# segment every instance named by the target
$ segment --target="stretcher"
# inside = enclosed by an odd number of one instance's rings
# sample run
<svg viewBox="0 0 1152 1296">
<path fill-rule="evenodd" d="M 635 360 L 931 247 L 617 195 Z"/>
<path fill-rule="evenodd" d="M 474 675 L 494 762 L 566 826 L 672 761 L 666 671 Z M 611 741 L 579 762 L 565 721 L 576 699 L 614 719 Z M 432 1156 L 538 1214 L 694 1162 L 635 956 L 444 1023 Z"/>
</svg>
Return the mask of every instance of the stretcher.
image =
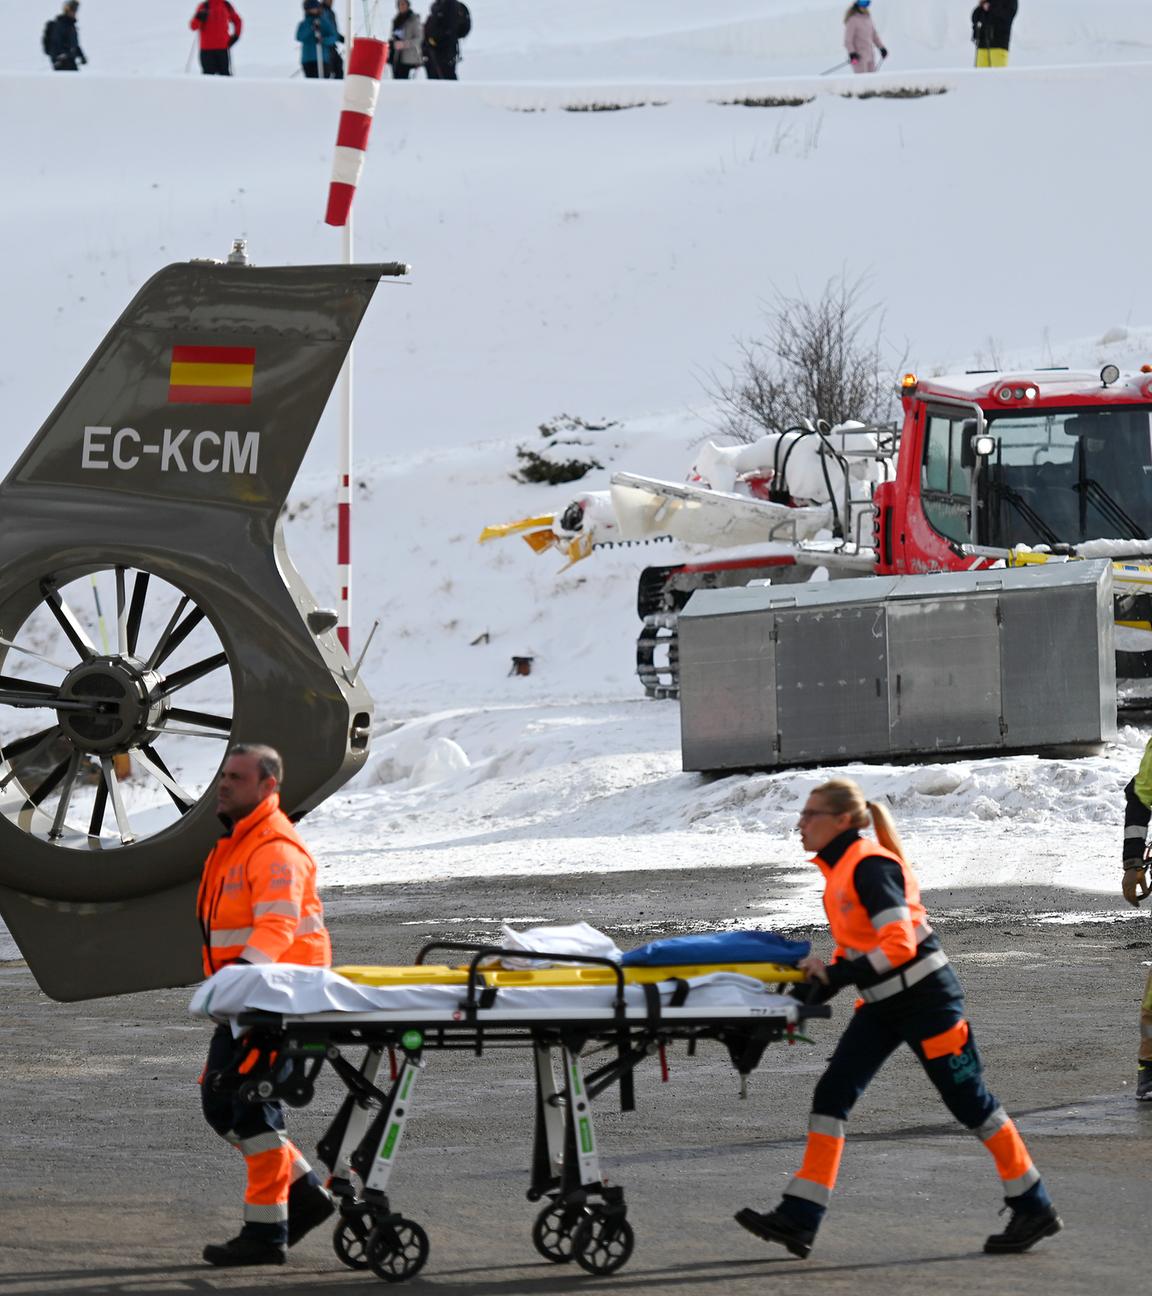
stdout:
<svg viewBox="0 0 1152 1296">
<path fill-rule="evenodd" d="M 524 957 L 524 953 L 481 944 L 446 942 L 424 946 L 412 967 L 320 969 L 280 965 L 227 967 L 198 989 L 189 1011 L 230 1024 L 237 1041 L 234 1059 L 216 1082 L 245 1102 L 283 1101 L 295 1107 L 311 1103 L 320 1071 L 327 1065 L 343 1083 L 347 1095 L 317 1147 L 340 1211 L 333 1242 L 338 1258 L 351 1269 L 368 1269 L 387 1282 L 404 1281 L 423 1268 L 430 1244 L 422 1226 L 393 1209 L 388 1189 L 429 1053 L 464 1049 L 480 1057 L 492 1048 L 523 1047 L 531 1050 L 535 1089 L 529 1201 L 544 1203 L 532 1227 L 532 1243 L 547 1261 L 578 1264 L 591 1274 L 611 1274 L 629 1260 L 634 1240 L 622 1189 L 602 1174 L 592 1105 L 605 1090 L 615 1085 L 624 1111 L 635 1109 L 634 1069 L 657 1054 L 666 1080 L 666 1046 L 684 1041 L 691 1056 L 700 1041 L 720 1041 L 744 1083 L 770 1043 L 806 1039 L 798 1027 L 831 1011 L 782 991 L 804 977 L 796 969 L 771 963 L 625 968 L 607 959 L 546 954 L 553 967 L 520 969 L 484 966 L 486 960 Z M 462 967 L 428 964 L 426 956 L 437 950 L 467 951 L 471 960 Z M 586 1067 L 599 1052 L 609 1059 Z"/>
</svg>

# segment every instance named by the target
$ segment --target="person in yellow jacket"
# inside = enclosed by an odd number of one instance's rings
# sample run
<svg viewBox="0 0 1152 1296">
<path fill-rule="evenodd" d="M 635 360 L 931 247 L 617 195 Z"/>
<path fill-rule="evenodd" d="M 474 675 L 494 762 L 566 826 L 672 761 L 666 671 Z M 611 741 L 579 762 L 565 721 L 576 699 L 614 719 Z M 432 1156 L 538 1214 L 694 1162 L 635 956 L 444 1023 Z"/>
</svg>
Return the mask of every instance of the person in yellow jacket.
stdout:
<svg viewBox="0 0 1152 1296">
<path fill-rule="evenodd" d="M 217 812 L 226 829 L 204 865 L 197 903 L 206 976 L 230 964 L 290 963 L 330 967 L 331 946 L 316 885 L 316 864 L 291 821 L 279 806 L 278 789 L 283 776 L 282 759 L 272 747 L 245 743 L 231 748 L 217 779 Z M 207 1124 L 243 1154 L 248 1168 L 242 1227 L 237 1238 L 204 1247 L 203 1258 L 219 1267 L 284 1264 L 287 1249 L 334 1212 L 332 1199 L 298 1149 L 288 1140 L 282 1103 L 241 1104 L 230 1091 L 217 1088 L 217 1078 L 235 1062 L 238 1044 L 227 1025 L 220 1025 L 213 1034 L 201 1083 L 202 1105 Z"/>
<path fill-rule="evenodd" d="M 1122 894 L 1131 905 L 1138 906 L 1150 893 L 1145 852 L 1147 831 L 1152 812 L 1152 738 L 1146 746 L 1137 774 L 1125 788 L 1125 821 L 1122 853 L 1123 861 Z M 1152 973 L 1150 971 L 1141 1003 L 1139 1021 L 1140 1035 L 1135 1096 L 1138 1101 L 1152 1102 Z"/>
<path fill-rule="evenodd" d="M 824 906 L 836 948 L 830 964 L 811 954 L 801 962 L 818 997 L 824 1000 L 851 984 L 860 996 L 857 1008 L 815 1089 L 804 1161 L 775 1209 L 765 1214 L 745 1207 L 735 1217 L 745 1229 L 804 1258 L 809 1254 L 831 1199 L 845 1142 L 846 1123 L 853 1107 L 885 1062 L 903 1043 L 912 1050 L 949 1110 L 991 1152 L 1011 1215 L 1004 1230 L 985 1239 L 984 1250 L 990 1253 L 1022 1252 L 1062 1229 L 1062 1223 L 1013 1121 L 984 1084 L 982 1061 L 965 1014 L 962 988 L 929 922 L 914 874 L 905 862 L 902 844 L 886 808 L 866 801 L 858 785 L 840 778 L 813 789 L 799 818 L 801 840 L 825 878 Z M 878 840 L 860 834 L 871 822 Z"/>
</svg>

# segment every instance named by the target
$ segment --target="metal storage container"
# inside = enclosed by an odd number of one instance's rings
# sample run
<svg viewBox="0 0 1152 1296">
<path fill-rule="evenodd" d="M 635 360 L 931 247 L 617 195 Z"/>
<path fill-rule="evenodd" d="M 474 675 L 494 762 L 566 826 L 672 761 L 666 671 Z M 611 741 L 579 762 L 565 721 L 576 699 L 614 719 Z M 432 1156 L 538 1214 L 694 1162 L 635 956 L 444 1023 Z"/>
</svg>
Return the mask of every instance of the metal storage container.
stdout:
<svg viewBox="0 0 1152 1296">
<path fill-rule="evenodd" d="M 683 766 L 698 771 L 824 763 L 862 758 L 938 757 L 950 753 L 1074 747 L 1089 750 L 1116 735 L 1116 706 L 1111 563 L 1099 560 L 1005 569 L 895 577 L 871 577 L 778 587 L 760 586 L 697 592 L 679 617 L 680 698 Z"/>
</svg>

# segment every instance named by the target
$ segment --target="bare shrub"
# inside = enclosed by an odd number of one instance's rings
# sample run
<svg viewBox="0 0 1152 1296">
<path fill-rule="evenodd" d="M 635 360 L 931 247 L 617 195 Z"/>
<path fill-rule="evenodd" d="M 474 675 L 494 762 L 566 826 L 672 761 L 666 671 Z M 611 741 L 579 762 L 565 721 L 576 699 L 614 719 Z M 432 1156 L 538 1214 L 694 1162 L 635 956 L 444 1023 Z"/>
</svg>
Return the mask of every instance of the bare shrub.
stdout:
<svg viewBox="0 0 1152 1296">
<path fill-rule="evenodd" d="M 796 96 L 765 96 L 763 97 L 747 97 L 730 100 L 713 101 L 722 106 L 740 106 L 756 108 L 795 107 L 801 106 L 813 101 L 813 96 L 804 97 Z"/>
<path fill-rule="evenodd" d="M 869 423 L 887 422 L 895 415 L 895 373 L 904 366 L 906 351 L 894 363 L 885 361 L 884 316 L 877 306 L 864 302 L 865 279 L 850 281 L 843 275 L 828 281 L 816 301 L 775 291 L 764 311 L 765 332 L 762 337 L 737 341 L 742 359 L 724 375 L 709 374 L 703 386 L 719 406 L 720 431 L 742 441 L 752 441 L 767 433 L 793 427 L 807 418 L 821 418 L 834 425 L 853 418 Z"/>
<path fill-rule="evenodd" d="M 564 457 L 568 453 L 563 447 L 584 447 L 592 444 L 581 438 L 580 433 L 585 431 L 598 432 L 607 430 L 617 425 L 616 420 L 606 419 L 590 420 L 578 415 L 561 414 L 540 424 L 537 430 L 546 443 L 541 451 L 522 445 L 516 448 L 516 457 L 520 464 L 519 469 L 511 475 L 513 480 L 526 484 L 561 484 L 580 480 L 590 471 L 603 469 L 603 465 L 594 457 Z"/>
<path fill-rule="evenodd" d="M 866 100 L 873 99 L 884 99 L 907 100 L 943 95 L 949 91 L 945 86 L 930 87 L 900 86 L 854 92 L 850 91 L 842 93 L 843 98 Z"/>
</svg>

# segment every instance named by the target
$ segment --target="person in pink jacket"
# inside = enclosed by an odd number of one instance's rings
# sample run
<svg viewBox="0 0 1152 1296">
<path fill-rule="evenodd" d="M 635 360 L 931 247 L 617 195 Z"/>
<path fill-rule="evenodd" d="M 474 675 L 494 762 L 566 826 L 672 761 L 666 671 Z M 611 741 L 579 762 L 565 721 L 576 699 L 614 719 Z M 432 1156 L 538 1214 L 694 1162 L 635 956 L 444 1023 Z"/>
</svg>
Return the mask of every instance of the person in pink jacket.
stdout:
<svg viewBox="0 0 1152 1296">
<path fill-rule="evenodd" d="M 858 0 L 850 6 L 845 16 L 845 47 L 855 73 L 870 73 L 876 71 L 878 66 L 874 51 L 879 51 L 881 59 L 886 58 L 888 53 L 876 31 L 870 12 L 871 0 Z"/>
</svg>

